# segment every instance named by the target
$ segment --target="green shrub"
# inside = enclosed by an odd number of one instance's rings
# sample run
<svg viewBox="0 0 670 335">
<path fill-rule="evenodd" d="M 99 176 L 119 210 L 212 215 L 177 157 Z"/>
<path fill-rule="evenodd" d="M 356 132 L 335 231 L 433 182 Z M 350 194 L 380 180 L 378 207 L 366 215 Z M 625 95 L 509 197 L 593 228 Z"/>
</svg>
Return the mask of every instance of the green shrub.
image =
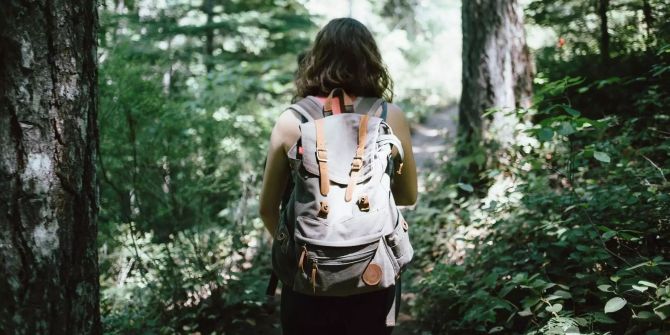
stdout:
<svg viewBox="0 0 670 335">
<path fill-rule="evenodd" d="M 659 85 L 667 85 L 669 74 L 658 70 L 667 63 L 658 63 L 635 81 L 636 88 L 642 80 L 644 87 L 627 108 L 645 109 L 647 113 L 626 119 L 614 116 L 591 119 L 581 114 L 593 115 L 598 106 L 594 104 L 588 114 L 573 108 L 566 94 L 590 94 L 594 84 L 580 79 L 568 79 L 543 86 L 539 92 L 538 111 L 522 111 L 533 114 L 534 125 L 519 129 L 533 139 L 501 154 L 507 159 L 497 161 L 479 176 L 489 182 L 473 186 L 453 183 L 437 191 L 431 204 L 432 210 L 422 209 L 414 217 L 421 230 L 431 232 L 431 236 L 417 238 L 420 267 L 429 272 L 414 289 L 418 291 L 415 313 L 425 327 L 437 334 L 515 333 L 542 334 L 588 333 L 597 334 L 660 334 L 670 331 L 670 186 L 667 179 L 670 156 L 670 103 L 668 91 L 658 90 Z M 500 197 L 491 197 L 489 191 L 501 180 L 513 181 Z M 631 78 L 621 78 L 613 89 L 624 93 Z M 447 171 L 462 162 L 454 161 Z"/>
</svg>

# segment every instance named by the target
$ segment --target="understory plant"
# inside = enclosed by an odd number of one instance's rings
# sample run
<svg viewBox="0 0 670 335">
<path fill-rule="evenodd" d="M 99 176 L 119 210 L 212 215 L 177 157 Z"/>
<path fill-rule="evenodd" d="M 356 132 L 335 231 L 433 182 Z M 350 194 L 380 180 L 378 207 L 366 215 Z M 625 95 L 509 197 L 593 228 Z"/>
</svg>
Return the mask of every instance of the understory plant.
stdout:
<svg viewBox="0 0 670 335">
<path fill-rule="evenodd" d="M 480 185 L 461 184 L 445 178 L 445 188 L 433 190 L 434 196 L 429 208 L 420 208 L 414 216 L 418 229 L 430 232 L 430 237 L 419 238 L 420 281 L 414 288 L 418 297 L 413 310 L 425 328 L 440 334 L 667 334 L 670 330 L 670 184 L 668 180 L 670 156 L 670 98 L 668 94 L 669 70 L 667 62 L 659 61 L 639 77 L 611 79 L 606 83 L 590 82 L 583 78 L 569 78 L 540 86 L 534 109 L 515 112 L 533 121 L 517 129 L 533 140 L 488 155 L 502 158 L 479 173 L 481 179 L 491 181 Z M 630 115 L 611 115 L 602 110 L 599 118 L 589 117 L 572 104 L 569 94 L 591 94 L 599 88 L 633 94 Z M 667 55 L 667 47 L 659 52 L 660 60 Z M 644 88 L 630 92 L 629 84 Z M 590 105 L 589 116 L 599 107 Z"/>
</svg>

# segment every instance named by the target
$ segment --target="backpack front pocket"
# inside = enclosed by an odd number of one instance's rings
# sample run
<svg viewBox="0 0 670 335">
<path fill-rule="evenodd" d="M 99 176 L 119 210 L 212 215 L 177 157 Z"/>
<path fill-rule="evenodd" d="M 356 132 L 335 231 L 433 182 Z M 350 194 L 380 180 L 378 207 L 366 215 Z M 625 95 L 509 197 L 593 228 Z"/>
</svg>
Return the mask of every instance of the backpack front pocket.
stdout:
<svg viewBox="0 0 670 335">
<path fill-rule="evenodd" d="M 305 244 L 299 247 L 298 266 L 298 271 L 293 290 L 307 294 L 314 295 L 343 296 L 360 293 L 370 290 L 361 279 L 368 266 L 375 257 L 379 248 L 379 239 L 374 242 L 358 246 L 346 247 L 323 247 Z"/>
<path fill-rule="evenodd" d="M 299 243 L 303 242 L 307 244 L 311 244 L 326 247 L 344 247 L 367 244 L 377 240 L 381 237 L 382 229 L 384 225 L 379 208 L 375 208 L 366 213 L 354 216 L 342 221 L 330 222 L 326 219 L 307 216 L 301 216 L 297 217 L 296 233 L 296 238 Z"/>
</svg>

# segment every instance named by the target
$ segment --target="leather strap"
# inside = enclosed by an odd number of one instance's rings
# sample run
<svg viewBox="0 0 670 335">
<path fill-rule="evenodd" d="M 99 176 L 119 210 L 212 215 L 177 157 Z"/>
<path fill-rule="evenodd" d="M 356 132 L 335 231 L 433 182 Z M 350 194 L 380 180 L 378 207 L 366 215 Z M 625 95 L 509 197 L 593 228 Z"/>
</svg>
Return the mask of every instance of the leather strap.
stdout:
<svg viewBox="0 0 670 335">
<path fill-rule="evenodd" d="M 346 93 L 342 88 L 336 88 L 331 91 L 324 104 L 323 112 L 332 112 L 333 108 L 332 107 L 333 98 L 335 93 L 340 94 L 341 112 L 345 112 L 347 106 L 353 107 L 353 103 L 350 97 Z"/>
<path fill-rule="evenodd" d="M 315 121 L 316 137 L 316 157 L 319 168 L 320 192 L 322 196 L 327 196 L 329 189 L 329 179 L 327 162 L 328 160 L 327 155 L 327 151 L 325 143 L 324 134 L 324 119 L 319 119 Z"/>
<path fill-rule="evenodd" d="M 363 165 L 363 159 L 366 141 L 367 130 L 367 126 L 369 117 L 368 115 L 362 115 L 360 119 L 359 127 L 358 140 L 358 144 L 355 157 L 352 162 L 350 175 L 349 182 L 346 189 L 345 196 L 345 201 L 350 201 L 352 197 L 353 193 L 357 180 L 358 175 Z"/>
</svg>

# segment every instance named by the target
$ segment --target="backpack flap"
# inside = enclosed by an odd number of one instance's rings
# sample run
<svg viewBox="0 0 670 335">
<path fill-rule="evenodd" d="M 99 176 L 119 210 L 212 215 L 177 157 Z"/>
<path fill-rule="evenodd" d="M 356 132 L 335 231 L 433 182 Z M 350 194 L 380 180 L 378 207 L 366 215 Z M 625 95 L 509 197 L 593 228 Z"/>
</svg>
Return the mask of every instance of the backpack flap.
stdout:
<svg viewBox="0 0 670 335">
<path fill-rule="evenodd" d="M 327 155 L 327 165 L 327 171 L 328 179 L 334 183 L 346 186 L 349 182 L 353 159 L 356 155 L 358 143 L 359 122 L 363 115 L 351 113 L 345 113 L 321 119 L 324 125 L 321 130 Z M 316 122 L 308 122 L 300 125 L 301 133 L 301 141 L 303 149 L 302 164 L 307 172 L 317 176 L 321 176 L 317 154 Z M 362 158 L 363 163 L 357 179 L 357 183 L 367 180 L 373 172 L 372 160 L 376 152 L 381 118 L 371 117 L 368 120 L 364 151 Z"/>
</svg>

